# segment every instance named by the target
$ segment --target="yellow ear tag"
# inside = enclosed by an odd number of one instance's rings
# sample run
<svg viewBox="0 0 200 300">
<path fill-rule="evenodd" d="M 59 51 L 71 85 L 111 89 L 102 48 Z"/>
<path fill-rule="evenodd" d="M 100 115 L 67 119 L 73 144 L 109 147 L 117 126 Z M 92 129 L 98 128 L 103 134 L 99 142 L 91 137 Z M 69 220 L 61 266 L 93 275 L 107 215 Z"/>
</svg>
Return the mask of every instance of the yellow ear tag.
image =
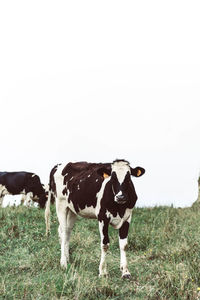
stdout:
<svg viewBox="0 0 200 300">
<path fill-rule="evenodd" d="M 137 176 L 140 176 L 142 172 L 140 171 L 142 170 L 138 169 L 137 174 Z"/>
<path fill-rule="evenodd" d="M 103 174 L 104 179 L 108 178 L 110 176 L 108 174 L 104 173 Z"/>
</svg>

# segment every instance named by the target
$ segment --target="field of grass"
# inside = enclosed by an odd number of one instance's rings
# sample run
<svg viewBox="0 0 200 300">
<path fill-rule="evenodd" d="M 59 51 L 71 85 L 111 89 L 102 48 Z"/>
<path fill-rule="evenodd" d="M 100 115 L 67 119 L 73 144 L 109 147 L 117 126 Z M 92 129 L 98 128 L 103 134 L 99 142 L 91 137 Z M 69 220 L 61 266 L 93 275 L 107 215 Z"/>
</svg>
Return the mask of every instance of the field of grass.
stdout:
<svg viewBox="0 0 200 300">
<path fill-rule="evenodd" d="M 51 235 L 48 239 L 45 235 L 44 211 L 33 208 L 19 207 L 11 208 L 0 208 L 1 243 L 0 248 L 0 299 L 82 299 L 86 300 L 109 299 L 200 299 L 200 207 L 180 209 L 161 207 L 151 209 L 143 208 L 135 208 L 129 234 L 129 245 L 127 253 L 130 271 L 132 275 L 131 280 L 122 279 L 119 264 L 118 232 L 110 227 L 110 246 L 107 258 L 107 264 L 109 275 L 105 278 L 98 278 L 98 268 L 100 256 L 100 243 L 97 220 L 78 219 L 76 223 L 72 234 L 70 251 L 71 255 L 71 260 L 67 270 L 63 271 L 59 266 L 60 254 L 60 249 L 57 232 L 57 220 L 54 207 L 53 209 Z"/>
</svg>

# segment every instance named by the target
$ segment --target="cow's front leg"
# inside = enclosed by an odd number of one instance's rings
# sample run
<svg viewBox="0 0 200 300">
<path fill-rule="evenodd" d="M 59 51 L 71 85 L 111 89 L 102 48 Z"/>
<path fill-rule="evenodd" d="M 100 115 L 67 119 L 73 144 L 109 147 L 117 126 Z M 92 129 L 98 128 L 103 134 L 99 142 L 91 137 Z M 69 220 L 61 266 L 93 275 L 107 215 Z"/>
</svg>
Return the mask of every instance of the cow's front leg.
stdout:
<svg viewBox="0 0 200 300">
<path fill-rule="evenodd" d="M 32 192 L 28 192 L 25 196 L 24 206 L 30 207 L 31 205 L 33 195 Z"/>
<path fill-rule="evenodd" d="M 99 222 L 99 228 L 101 240 L 101 256 L 99 268 L 99 276 L 102 276 L 107 275 L 106 263 L 105 260 L 109 244 L 108 229 L 109 222 L 110 221 L 107 220 Z"/>
<path fill-rule="evenodd" d="M 131 276 L 131 275 L 128 269 L 126 254 L 127 242 L 128 231 L 129 229 L 130 220 L 126 221 L 125 221 L 119 230 L 119 238 L 120 256 L 120 269 L 122 273 L 122 277 L 125 278 L 130 278 Z"/>
</svg>

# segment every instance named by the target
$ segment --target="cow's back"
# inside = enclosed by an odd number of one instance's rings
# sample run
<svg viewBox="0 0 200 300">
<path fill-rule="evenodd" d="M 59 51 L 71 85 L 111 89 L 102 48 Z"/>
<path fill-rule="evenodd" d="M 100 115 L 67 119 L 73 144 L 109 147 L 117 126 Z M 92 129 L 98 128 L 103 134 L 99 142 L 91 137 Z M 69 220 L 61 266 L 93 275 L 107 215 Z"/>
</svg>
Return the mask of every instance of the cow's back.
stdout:
<svg viewBox="0 0 200 300">
<path fill-rule="evenodd" d="M 0 175 L 0 184 L 4 185 L 10 194 L 16 195 L 21 193 L 24 188 L 25 182 L 29 173 L 25 172 L 1 172 Z"/>
<path fill-rule="evenodd" d="M 103 166 L 103 164 L 81 162 L 75 163 L 69 163 L 65 166 L 61 164 L 58 165 L 53 168 L 50 175 L 50 184 L 51 190 L 53 190 L 56 197 L 66 199 L 70 208 L 77 214 L 82 210 L 84 210 L 86 207 L 94 209 L 97 204 L 97 194 L 102 186 L 103 178 L 97 173 L 97 169 Z"/>
</svg>

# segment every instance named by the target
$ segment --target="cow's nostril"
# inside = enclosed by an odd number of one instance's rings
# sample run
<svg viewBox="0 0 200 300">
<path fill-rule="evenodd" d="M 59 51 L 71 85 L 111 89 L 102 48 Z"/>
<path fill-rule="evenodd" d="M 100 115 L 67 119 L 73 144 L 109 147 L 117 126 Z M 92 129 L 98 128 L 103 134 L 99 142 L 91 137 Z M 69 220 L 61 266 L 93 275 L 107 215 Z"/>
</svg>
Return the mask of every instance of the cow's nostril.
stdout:
<svg viewBox="0 0 200 300">
<path fill-rule="evenodd" d="M 121 200 L 119 199 L 124 199 L 124 196 L 122 195 L 117 195 L 117 199 L 118 199 Z"/>
<path fill-rule="evenodd" d="M 125 201 L 125 197 L 122 195 L 118 195 L 116 198 L 118 203 L 124 203 Z"/>
</svg>

